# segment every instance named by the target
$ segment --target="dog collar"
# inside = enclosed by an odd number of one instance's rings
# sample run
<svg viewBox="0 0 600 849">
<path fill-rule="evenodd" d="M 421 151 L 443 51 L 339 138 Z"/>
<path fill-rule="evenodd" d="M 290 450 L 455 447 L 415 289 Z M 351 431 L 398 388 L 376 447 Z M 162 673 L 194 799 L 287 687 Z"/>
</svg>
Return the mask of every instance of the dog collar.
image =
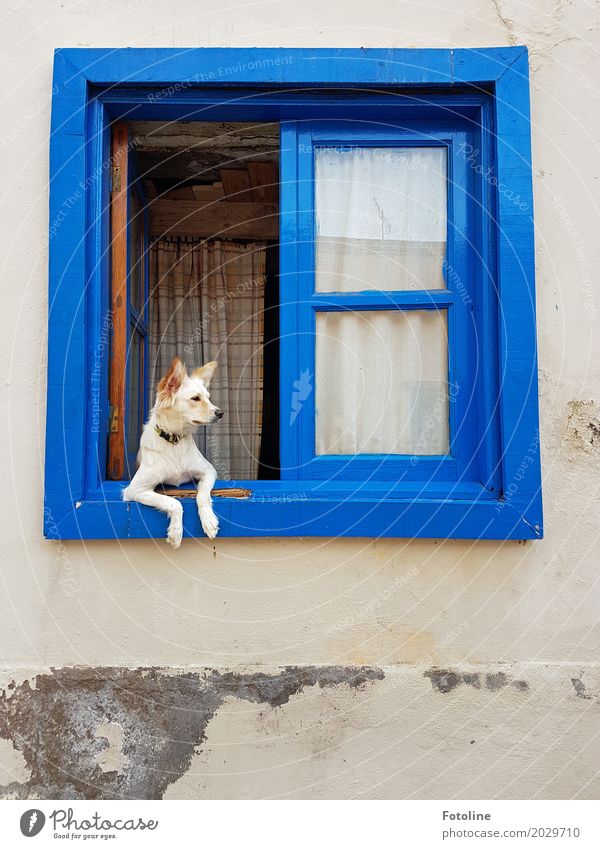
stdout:
<svg viewBox="0 0 600 849">
<path fill-rule="evenodd" d="M 157 425 L 155 425 L 155 431 L 157 435 L 164 439 L 168 442 L 173 445 L 177 445 L 181 439 L 181 435 L 175 434 L 165 431 Z"/>
</svg>

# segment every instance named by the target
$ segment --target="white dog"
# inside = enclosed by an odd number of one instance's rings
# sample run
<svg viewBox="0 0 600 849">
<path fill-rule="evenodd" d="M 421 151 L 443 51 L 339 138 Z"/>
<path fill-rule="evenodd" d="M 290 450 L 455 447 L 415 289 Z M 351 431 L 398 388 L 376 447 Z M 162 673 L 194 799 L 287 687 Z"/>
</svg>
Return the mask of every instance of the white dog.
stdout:
<svg viewBox="0 0 600 849">
<path fill-rule="evenodd" d="M 208 389 L 217 363 L 211 362 L 195 370 L 190 376 L 180 358 L 176 357 L 165 375 L 158 384 L 156 401 L 142 433 L 137 461 L 139 467 L 129 486 L 123 492 L 124 501 L 136 501 L 163 511 L 170 517 L 167 540 L 174 548 L 180 547 L 183 531 L 183 509 L 179 500 L 153 491 L 158 484 L 180 485 L 190 481 L 199 481 L 196 500 L 200 520 L 204 533 L 211 539 L 215 538 L 219 529 L 218 520 L 212 508 L 211 492 L 216 479 L 216 471 L 199 451 L 192 436 L 199 426 L 216 422 L 224 415 L 210 400 Z"/>
</svg>

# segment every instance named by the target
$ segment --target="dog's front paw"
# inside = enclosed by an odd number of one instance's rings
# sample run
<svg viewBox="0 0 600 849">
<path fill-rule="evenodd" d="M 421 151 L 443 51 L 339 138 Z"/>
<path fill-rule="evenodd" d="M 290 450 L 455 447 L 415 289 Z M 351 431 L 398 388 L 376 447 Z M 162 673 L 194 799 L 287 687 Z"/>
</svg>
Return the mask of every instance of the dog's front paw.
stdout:
<svg viewBox="0 0 600 849">
<path fill-rule="evenodd" d="M 219 522 L 217 517 L 213 511 L 211 509 L 207 510 L 202 510 L 200 513 L 200 520 L 204 532 L 209 539 L 213 539 L 217 536 L 219 529 Z"/>
<path fill-rule="evenodd" d="M 169 544 L 175 549 L 179 548 L 181 544 L 183 533 L 183 527 L 181 519 L 176 519 L 171 521 L 169 525 L 166 539 Z"/>
</svg>

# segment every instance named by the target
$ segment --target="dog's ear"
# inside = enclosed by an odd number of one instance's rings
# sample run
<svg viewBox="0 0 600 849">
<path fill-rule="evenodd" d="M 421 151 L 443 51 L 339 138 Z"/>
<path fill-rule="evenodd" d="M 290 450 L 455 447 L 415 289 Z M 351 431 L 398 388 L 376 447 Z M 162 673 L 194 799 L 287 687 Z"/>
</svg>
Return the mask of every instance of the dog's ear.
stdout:
<svg viewBox="0 0 600 849">
<path fill-rule="evenodd" d="M 182 360 L 178 357 L 175 357 L 172 362 L 167 372 L 160 381 L 157 388 L 157 406 L 162 407 L 170 406 L 173 402 L 175 396 L 187 374 L 186 367 Z"/>
<path fill-rule="evenodd" d="M 208 388 L 213 375 L 217 367 L 217 361 L 212 361 L 194 370 L 193 377 L 201 379 L 204 383 L 207 388 Z"/>
</svg>

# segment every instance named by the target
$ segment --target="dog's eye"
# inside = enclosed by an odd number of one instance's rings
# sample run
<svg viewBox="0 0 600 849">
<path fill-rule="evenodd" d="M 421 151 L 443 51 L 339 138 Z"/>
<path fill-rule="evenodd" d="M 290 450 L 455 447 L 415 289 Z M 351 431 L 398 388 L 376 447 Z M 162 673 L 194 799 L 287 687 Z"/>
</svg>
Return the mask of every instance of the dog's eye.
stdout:
<svg viewBox="0 0 600 849">
<path fill-rule="evenodd" d="M 197 402 L 201 401 L 201 396 L 198 395 L 193 397 L 192 396 L 191 400 Z"/>
</svg>

